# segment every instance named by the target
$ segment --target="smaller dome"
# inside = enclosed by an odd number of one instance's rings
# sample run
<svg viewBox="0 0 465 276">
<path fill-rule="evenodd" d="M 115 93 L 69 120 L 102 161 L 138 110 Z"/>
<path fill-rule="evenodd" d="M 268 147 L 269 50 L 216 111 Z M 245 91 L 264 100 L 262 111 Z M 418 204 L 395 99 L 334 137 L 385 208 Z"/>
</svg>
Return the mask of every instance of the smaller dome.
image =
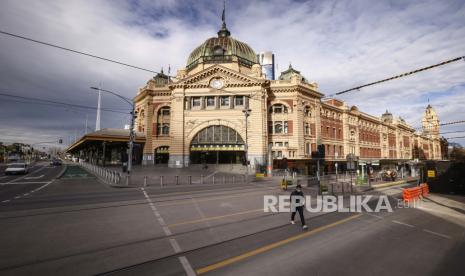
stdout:
<svg viewBox="0 0 465 276">
<path fill-rule="evenodd" d="M 281 75 L 279 76 L 279 80 L 291 80 L 291 78 L 293 75 L 297 75 L 300 76 L 301 80 L 306 83 L 308 83 L 308 82 L 305 77 L 302 76 L 300 72 L 294 69 L 291 64 L 289 64 L 289 68 L 285 71 L 281 72 Z"/>
</svg>

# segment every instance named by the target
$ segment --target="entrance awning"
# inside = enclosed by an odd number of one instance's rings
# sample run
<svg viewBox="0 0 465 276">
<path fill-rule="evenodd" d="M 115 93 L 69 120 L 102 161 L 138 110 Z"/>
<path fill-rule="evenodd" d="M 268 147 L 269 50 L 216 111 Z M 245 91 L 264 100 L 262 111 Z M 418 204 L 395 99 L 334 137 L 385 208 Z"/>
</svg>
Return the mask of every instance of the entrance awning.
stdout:
<svg viewBox="0 0 465 276">
<path fill-rule="evenodd" d="M 108 128 L 86 134 L 77 141 L 71 145 L 65 151 L 71 153 L 87 148 L 92 145 L 99 142 L 110 142 L 108 143 L 117 142 L 129 142 L 129 130 L 123 129 L 111 129 Z M 146 140 L 145 138 L 145 134 L 141 132 L 136 132 L 135 139 L 135 143 L 140 144 L 144 144 Z"/>
</svg>

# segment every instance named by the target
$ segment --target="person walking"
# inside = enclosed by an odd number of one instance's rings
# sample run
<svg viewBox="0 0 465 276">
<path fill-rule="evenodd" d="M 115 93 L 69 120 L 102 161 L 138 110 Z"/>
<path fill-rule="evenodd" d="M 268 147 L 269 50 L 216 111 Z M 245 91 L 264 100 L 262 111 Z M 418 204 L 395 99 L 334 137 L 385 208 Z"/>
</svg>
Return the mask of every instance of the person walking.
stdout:
<svg viewBox="0 0 465 276">
<path fill-rule="evenodd" d="M 302 225 L 302 227 L 304 230 L 308 228 L 305 221 L 303 213 L 304 205 L 304 194 L 303 194 L 301 184 L 297 185 L 295 190 L 291 193 L 290 197 L 291 207 L 291 213 L 292 211 L 291 218 L 291 224 L 295 224 L 294 219 L 297 211 L 299 214 Z"/>
</svg>

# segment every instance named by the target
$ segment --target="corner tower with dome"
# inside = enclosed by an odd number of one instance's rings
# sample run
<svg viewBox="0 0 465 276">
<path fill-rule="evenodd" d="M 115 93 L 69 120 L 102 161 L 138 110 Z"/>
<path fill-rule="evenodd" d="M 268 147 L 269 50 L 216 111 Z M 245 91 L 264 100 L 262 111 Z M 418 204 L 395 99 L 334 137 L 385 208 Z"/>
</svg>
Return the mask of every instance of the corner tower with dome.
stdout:
<svg viewBox="0 0 465 276">
<path fill-rule="evenodd" d="M 324 150 L 325 170 L 333 172 L 336 161 L 342 169 L 347 154 L 352 153 L 364 160 L 382 159 L 396 164 L 413 158 L 414 129 L 402 119 L 385 120 L 359 111 L 355 106 L 351 107 L 336 99 L 324 99 L 315 82 L 311 82 L 291 65 L 275 81 L 266 79 L 257 60 L 256 52 L 246 43 L 234 38 L 227 27 L 223 10 L 222 25 L 216 35 L 206 40 L 193 50 L 187 59 L 186 67 L 178 69 L 176 76 L 168 76 L 162 72 L 153 77 L 140 89 L 134 99 L 138 116 L 136 120 L 136 130 L 145 133 L 146 140 L 144 145 L 142 163 L 146 165 L 160 165 L 178 168 L 206 164 L 218 170 L 245 171 L 244 164 L 250 164 L 250 170 L 262 170 L 266 165 L 268 159 L 272 159 L 275 168 L 295 168 L 311 174 L 317 167 L 312 157 L 319 147 Z M 435 158 L 438 154 L 431 151 L 430 158 Z M 426 138 L 429 145 L 432 138 Z"/>
</svg>

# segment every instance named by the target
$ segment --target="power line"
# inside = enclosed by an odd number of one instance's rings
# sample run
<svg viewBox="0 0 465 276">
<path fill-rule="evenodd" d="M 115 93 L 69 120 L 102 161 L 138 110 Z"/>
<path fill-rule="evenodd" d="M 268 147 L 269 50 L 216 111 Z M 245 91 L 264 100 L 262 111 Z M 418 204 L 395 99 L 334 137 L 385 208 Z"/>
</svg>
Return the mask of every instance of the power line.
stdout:
<svg viewBox="0 0 465 276">
<path fill-rule="evenodd" d="M 465 130 L 460 130 L 458 131 L 443 132 L 438 134 L 447 134 L 456 133 L 460 133 L 465 132 Z"/>
<path fill-rule="evenodd" d="M 455 121 L 451 122 L 443 123 L 438 124 L 438 126 L 445 126 L 457 124 L 465 123 L 465 120 L 458 120 L 460 121 Z M 434 128 L 437 126 L 429 126 L 431 127 L 422 128 L 424 127 L 419 127 L 413 128 L 418 130 L 423 128 L 424 129 L 428 129 L 426 130 Z"/>
<path fill-rule="evenodd" d="M 445 61 L 440 63 L 425 67 L 419 69 L 391 77 L 377 81 L 366 84 L 352 88 L 328 95 L 327 97 L 331 97 L 336 95 L 340 95 L 348 92 L 356 90 L 360 90 L 362 88 L 370 86 L 389 81 L 399 78 L 405 77 L 411 75 L 437 67 L 444 66 L 444 65 L 458 61 L 462 59 L 465 61 L 465 56 L 461 56 L 463 57 L 458 57 L 451 59 Z"/>
<path fill-rule="evenodd" d="M 49 105 L 62 106 L 78 108 L 95 110 L 98 108 L 94 107 L 75 104 L 72 104 L 61 102 L 49 100 L 40 99 L 31 97 L 20 96 L 4 93 L 0 93 L 0 96 L 8 97 L 13 98 L 31 101 L 35 101 L 37 103 Z M 103 111 L 118 113 L 123 114 L 128 114 L 129 112 L 118 111 L 116 110 L 106 108 L 102 108 Z M 24 101 L 21 102 L 25 103 Z"/>
<path fill-rule="evenodd" d="M 465 136 L 459 136 L 455 137 L 452 137 L 446 138 L 447 140 L 452 139 L 460 139 L 465 138 Z"/>
<path fill-rule="evenodd" d="M 0 34 L 2 34 L 21 39 L 36 43 L 43 45 L 52 47 L 71 52 L 77 54 L 83 55 L 94 58 L 113 63 L 140 70 L 156 74 L 158 74 L 158 72 L 148 69 L 133 65 L 112 59 L 107 58 L 88 53 L 68 48 L 54 44 L 46 42 L 41 41 L 27 37 L 7 32 L 0 30 Z"/>
</svg>

